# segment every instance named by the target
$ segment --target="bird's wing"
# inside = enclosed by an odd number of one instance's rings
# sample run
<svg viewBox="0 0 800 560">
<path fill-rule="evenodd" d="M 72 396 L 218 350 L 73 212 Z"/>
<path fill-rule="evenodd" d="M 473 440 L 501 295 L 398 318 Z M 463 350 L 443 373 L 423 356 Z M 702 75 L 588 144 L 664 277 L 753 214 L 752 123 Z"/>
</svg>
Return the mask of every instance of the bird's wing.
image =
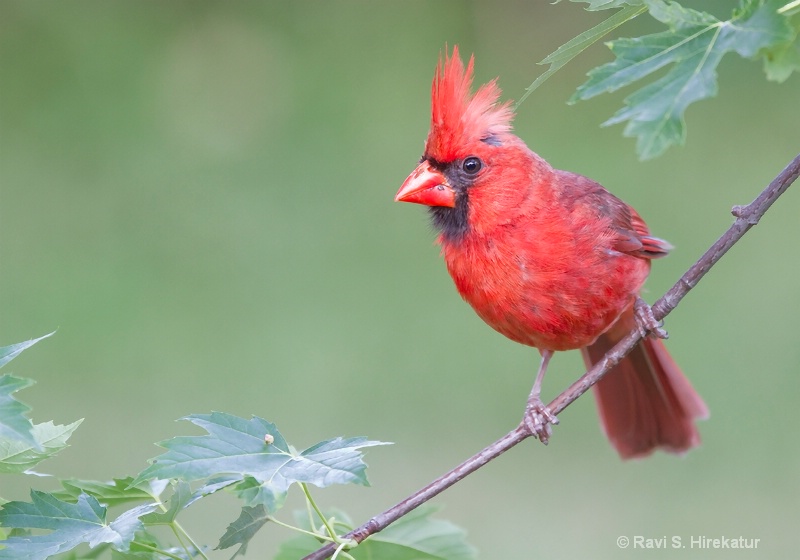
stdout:
<svg viewBox="0 0 800 560">
<path fill-rule="evenodd" d="M 596 182 L 582 175 L 563 171 L 559 171 L 561 183 L 571 185 L 570 192 L 576 194 L 568 200 L 574 212 L 579 206 L 582 212 L 590 209 L 601 219 L 607 219 L 612 236 L 612 250 L 643 258 L 652 259 L 665 256 L 672 247 L 664 240 L 651 236 L 647 225 L 635 210 Z"/>
</svg>

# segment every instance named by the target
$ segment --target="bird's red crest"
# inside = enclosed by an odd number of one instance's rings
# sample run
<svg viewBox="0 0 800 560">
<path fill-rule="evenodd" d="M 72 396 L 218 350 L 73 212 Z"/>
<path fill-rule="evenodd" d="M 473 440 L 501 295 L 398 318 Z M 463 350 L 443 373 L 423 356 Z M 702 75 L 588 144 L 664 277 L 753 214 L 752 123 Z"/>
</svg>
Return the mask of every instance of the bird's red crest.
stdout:
<svg viewBox="0 0 800 560">
<path fill-rule="evenodd" d="M 444 62 L 440 59 L 432 85 L 432 111 L 431 126 L 426 145 L 426 155 L 439 161 L 448 162 L 469 155 L 465 153 L 474 142 L 510 131 L 513 114 L 509 102 L 498 104 L 501 91 L 494 80 L 480 87 L 475 94 L 471 95 L 474 57 L 471 57 L 465 70 L 459 55 L 458 47 L 454 46 L 452 57 L 448 57 L 446 51 Z"/>
</svg>

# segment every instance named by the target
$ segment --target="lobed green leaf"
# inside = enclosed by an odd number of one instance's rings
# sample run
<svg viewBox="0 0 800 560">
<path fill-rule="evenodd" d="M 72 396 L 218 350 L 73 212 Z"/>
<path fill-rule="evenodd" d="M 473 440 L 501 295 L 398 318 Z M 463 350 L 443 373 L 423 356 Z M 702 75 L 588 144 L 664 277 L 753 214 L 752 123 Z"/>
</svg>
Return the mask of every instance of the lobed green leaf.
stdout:
<svg viewBox="0 0 800 560">
<path fill-rule="evenodd" d="M 248 506 L 263 504 L 271 514 L 281 507 L 291 483 L 302 482 L 324 487 L 334 484 L 355 484 L 368 485 L 360 448 L 385 444 L 363 438 L 337 438 L 319 443 L 299 453 L 289 446 L 274 424 L 257 417 L 247 420 L 228 414 L 215 412 L 207 415 L 192 415 L 184 418 L 207 431 L 208 435 L 178 437 L 159 443 L 167 452 L 154 459 L 151 465 L 136 478 L 134 485 L 150 479 L 179 479 L 189 482 L 224 475 L 220 484 L 225 485 L 236 482 L 235 491 L 245 498 Z"/>
<path fill-rule="evenodd" d="M 749 0 L 727 21 L 721 21 L 709 14 L 685 8 L 677 3 L 663 0 L 644 0 L 652 16 L 669 26 L 670 30 L 641 37 L 612 41 L 609 45 L 617 59 L 589 72 L 589 78 L 576 92 L 570 101 L 585 100 L 605 92 L 612 92 L 641 80 L 660 69 L 669 66 L 667 74 L 624 99 L 625 107 L 603 124 L 608 125 L 628 121 L 624 135 L 637 137 L 637 151 L 642 160 L 658 156 L 673 144 L 682 144 L 685 139 L 684 113 L 690 104 L 715 95 L 717 91 L 716 69 L 725 54 L 735 52 L 744 57 L 753 58 L 766 49 L 775 48 L 792 40 L 795 34 L 786 17 L 778 13 L 779 0 Z"/>
<path fill-rule="evenodd" d="M 18 442 L 42 452 L 42 450 L 33 433 L 33 425 L 26 415 L 32 408 L 12 397 L 13 393 L 32 385 L 35 381 L 6 374 L 0 377 L 0 445 Z M 38 338 L 0 348 L 0 368 L 15 358 L 22 352 L 40 341 L 53 335 L 55 333 L 50 333 Z"/>
<path fill-rule="evenodd" d="M 18 356 L 23 351 L 40 341 L 53 335 L 55 331 L 41 337 L 3 347 L 0 347 L 0 368 Z"/>
<path fill-rule="evenodd" d="M 67 440 L 82 422 L 82 419 L 67 425 L 56 425 L 52 422 L 41 423 L 33 426 L 31 433 L 33 437 L 33 445 L 19 439 L 10 439 L 0 438 L 0 473 L 19 473 L 27 471 L 42 461 L 56 454 L 67 446 Z"/>
<path fill-rule="evenodd" d="M 38 449 L 41 449 L 33 434 L 33 424 L 26 415 L 32 408 L 14 398 L 13 393 L 33 385 L 35 381 L 28 379 L 18 378 L 9 374 L 0 376 L 0 442 L 4 442 L 9 445 L 16 442 Z"/>
<path fill-rule="evenodd" d="M 248 506 L 243 507 L 239 517 L 233 522 L 229 526 L 217 545 L 216 549 L 225 549 L 236 545 L 240 545 L 232 557 L 233 559 L 238 555 L 244 555 L 250 541 L 253 537 L 269 520 L 269 513 L 264 505 L 260 504 L 252 507 Z"/>
<path fill-rule="evenodd" d="M 111 523 L 106 522 L 106 508 L 90 495 L 81 494 L 75 503 L 65 502 L 48 493 L 31 490 L 31 503 L 15 501 L 4 504 L 0 510 L 0 525 L 6 528 L 21 529 L 40 529 L 52 531 L 45 534 L 12 535 L 3 542 L 4 548 L 0 549 L 0 560 L 18 560 L 22 558 L 29 560 L 43 560 L 51 556 L 68 551 L 83 543 L 87 543 L 91 548 L 106 543 L 123 552 L 128 550 L 136 532 L 144 527 L 139 517 L 154 510 L 155 503 L 136 507 L 121 514 Z"/>
<path fill-rule="evenodd" d="M 100 503 L 110 507 L 135 502 L 139 502 L 147 500 L 154 501 L 161 495 L 167 485 L 167 481 L 152 481 L 143 483 L 132 487 L 133 477 L 128 477 L 105 482 L 75 479 L 60 480 L 63 489 L 52 494 L 60 500 L 75 502 L 81 494 L 87 494 L 97 499 Z"/>
</svg>

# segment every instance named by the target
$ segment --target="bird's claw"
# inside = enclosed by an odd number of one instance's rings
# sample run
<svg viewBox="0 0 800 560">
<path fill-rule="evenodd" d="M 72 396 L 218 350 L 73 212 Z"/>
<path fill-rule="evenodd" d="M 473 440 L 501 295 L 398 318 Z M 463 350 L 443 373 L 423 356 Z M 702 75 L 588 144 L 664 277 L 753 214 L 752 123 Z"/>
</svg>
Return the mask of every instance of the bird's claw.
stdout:
<svg viewBox="0 0 800 560">
<path fill-rule="evenodd" d="M 637 298 L 634 307 L 634 316 L 642 337 L 646 337 L 652 335 L 661 339 L 667 339 L 669 336 L 666 330 L 662 328 L 663 322 L 656 320 L 651 307 L 641 298 Z"/>
<path fill-rule="evenodd" d="M 552 433 L 552 425 L 560 424 L 558 418 L 546 407 L 542 401 L 537 399 L 533 401 L 529 401 L 526 407 L 523 422 L 529 433 L 538 439 L 546 446 Z"/>
</svg>

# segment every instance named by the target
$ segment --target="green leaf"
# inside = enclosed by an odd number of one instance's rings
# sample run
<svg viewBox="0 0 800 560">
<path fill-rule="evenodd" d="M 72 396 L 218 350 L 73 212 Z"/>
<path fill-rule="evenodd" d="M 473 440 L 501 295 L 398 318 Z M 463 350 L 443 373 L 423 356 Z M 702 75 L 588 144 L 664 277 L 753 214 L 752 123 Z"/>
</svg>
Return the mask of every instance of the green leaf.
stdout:
<svg viewBox="0 0 800 560">
<path fill-rule="evenodd" d="M 169 501 L 169 508 L 164 512 L 154 512 L 141 516 L 141 521 L 147 525 L 168 525 L 174 522 L 179 512 L 189 505 L 193 501 L 191 489 L 187 482 L 180 481 L 175 485 L 174 492 Z"/>
<path fill-rule="evenodd" d="M 793 23 L 794 35 L 790 41 L 772 48 L 763 50 L 764 66 L 764 70 L 768 79 L 780 83 L 785 81 L 794 72 L 800 72 L 800 41 L 798 41 L 798 35 L 800 32 L 800 18 Z M 800 2 L 797 2 L 796 9 L 800 11 Z M 789 15 L 787 10 L 784 15 Z"/>
<path fill-rule="evenodd" d="M 11 394 L 35 384 L 33 380 L 14 377 L 8 373 L 0 377 L 0 442 L 12 443 L 17 442 L 36 448 L 41 449 L 33 434 L 33 424 L 25 415 L 32 409 L 25 404 L 15 399 Z"/>
<path fill-rule="evenodd" d="M 269 521 L 269 513 L 264 505 L 260 504 L 253 507 L 247 506 L 243 507 L 239 517 L 229 525 L 225 533 L 221 538 L 219 543 L 215 549 L 225 549 L 239 544 L 240 546 L 231 558 L 235 558 L 238 555 L 244 555 L 250 541 L 258 530 L 259 530 Z"/>
<path fill-rule="evenodd" d="M 130 486 L 133 481 L 132 476 L 121 479 L 114 479 L 108 482 L 74 479 L 60 480 L 64 490 L 52 493 L 55 497 L 61 500 L 74 502 L 82 494 L 87 494 L 97 499 L 100 503 L 110 507 L 133 502 L 139 502 L 147 500 L 152 501 L 158 498 L 167 485 L 167 481 L 154 481 L 142 483 L 136 486 Z"/>
<path fill-rule="evenodd" d="M 582 33 L 558 48 L 539 63 L 540 65 L 549 64 L 549 68 L 539 76 L 533 82 L 525 91 L 515 106 L 515 111 L 528 96 L 551 76 L 579 54 L 613 30 L 645 11 L 645 7 L 633 5 L 619 11 L 596 26 Z M 589 9 L 593 9 L 590 5 Z"/>
<path fill-rule="evenodd" d="M 12 393 L 33 385 L 34 381 L 29 379 L 18 378 L 9 374 L 0 376 L 0 442 L 20 442 L 41 451 L 42 449 L 33 435 L 33 423 L 25 416 L 32 408 L 13 398 Z M 27 341 L 0 348 L 0 368 L 18 356 L 21 352 L 55 333 L 50 333 L 41 337 Z"/>
<path fill-rule="evenodd" d="M 270 464 L 282 464 L 290 454 L 288 445 L 274 424 L 256 417 L 247 420 L 228 414 L 215 412 L 209 415 L 193 415 L 183 418 L 207 430 L 208 436 L 184 436 L 157 443 L 169 451 L 153 460 L 152 465 L 140 474 L 135 483 L 154 478 L 178 478 L 188 481 L 200 480 L 216 474 L 236 474 L 264 470 L 266 461 Z M 267 436 L 272 437 L 272 444 L 264 443 Z"/>
<path fill-rule="evenodd" d="M 145 529 L 136 533 L 136 537 L 131 543 L 130 549 L 126 552 L 114 551 L 110 557 L 114 560 L 142 560 L 146 559 L 159 560 L 166 560 L 165 556 L 153 552 L 153 549 L 165 550 L 157 536 Z M 187 553 L 183 552 L 177 556 L 185 556 Z"/>
<path fill-rule="evenodd" d="M 477 551 L 466 542 L 466 532 L 449 521 L 430 518 L 436 510 L 435 506 L 424 505 L 411 512 L 379 533 L 371 536 L 356 547 L 347 552 L 357 560 L 368 560 L 378 558 L 382 560 L 473 560 L 477 558 Z M 309 554 L 321 547 L 322 543 L 310 536 L 304 535 L 283 542 L 274 560 L 296 560 Z"/>
<path fill-rule="evenodd" d="M 15 358 L 23 351 L 40 341 L 53 335 L 55 331 L 41 337 L 23 342 L 4 347 L 0 347 L 0 368 Z"/>
<path fill-rule="evenodd" d="M 116 550 L 127 551 L 136 531 L 144 528 L 139 517 L 153 510 L 157 505 L 148 504 L 134 508 L 123 513 L 110 523 L 106 523 L 106 509 L 94 498 L 85 494 L 80 495 L 76 503 L 64 502 L 47 493 L 31 490 L 32 503 L 15 501 L 4 504 L 0 510 L 0 525 L 7 528 L 38 529 L 51 530 L 47 534 L 10 537 L 3 542 L 4 548 L 0 550 L 0 559 L 17 560 L 24 558 L 28 560 L 43 560 L 55 554 L 66 552 L 85 542 L 92 548 L 104 543 L 110 543 Z"/>
<path fill-rule="evenodd" d="M 780 83 L 788 79 L 793 72 L 800 72 L 800 43 L 790 43 L 778 48 L 774 49 L 765 54 L 764 63 L 764 69 L 768 79 Z"/>
<path fill-rule="evenodd" d="M 337 438 L 319 443 L 299 453 L 289 446 L 274 424 L 257 417 L 247 420 L 224 413 L 213 413 L 209 415 L 192 415 L 184 418 L 206 430 L 209 435 L 178 437 L 158 444 L 169 451 L 153 460 L 152 464 L 137 477 L 134 484 L 154 478 L 165 479 L 177 478 L 189 482 L 219 475 L 239 475 L 245 485 L 252 489 L 245 477 L 249 477 L 257 482 L 256 501 L 250 501 L 247 505 L 264 504 L 271 513 L 281 506 L 290 485 L 296 482 L 310 483 L 320 487 L 351 483 L 368 485 L 365 473 L 366 468 L 360 448 L 385 444 L 363 438 Z"/>
<path fill-rule="evenodd" d="M 246 504 L 251 506 L 262 505 L 271 513 L 278 511 L 283 506 L 288 493 L 275 488 L 271 485 L 265 484 L 255 478 L 250 476 L 245 476 L 233 489 L 234 494 Z"/>
<path fill-rule="evenodd" d="M 242 481 L 242 475 L 223 475 L 225 476 L 215 477 L 208 480 L 199 488 L 195 491 L 189 504 L 208 495 L 212 494 L 220 490 Z"/>
<path fill-rule="evenodd" d="M 621 8 L 627 6 L 641 6 L 644 0 L 569 0 L 576 3 L 589 3 L 585 10 L 592 11 L 596 11 L 617 8 Z"/>
<path fill-rule="evenodd" d="M 0 473 L 16 473 L 25 472 L 40 462 L 56 454 L 67 446 L 67 440 L 82 422 L 82 419 L 67 425 L 56 425 L 51 422 L 46 422 L 33 426 L 31 434 L 35 445 L 20 440 L 10 439 L 0 439 Z"/>
<path fill-rule="evenodd" d="M 611 92 L 636 82 L 667 66 L 672 66 L 665 75 L 627 97 L 623 108 L 604 124 L 608 125 L 627 121 L 625 136 L 637 136 L 637 151 L 642 160 L 658 156 L 673 144 L 682 144 L 685 139 L 684 113 L 689 104 L 715 95 L 717 91 L 716 68 L 724 55 L 733 51 L 746 58 L 754 58 L 762 51 L 785 43 L 793 38 L 793 31 L 786 17 L 777 12 L 780 2 L 776 0 L 758 1 L 750 0 L 727 21 L 721 21 L 706 13 L 685 8 L 676 3 L 662 0 L 645 0 L 651 15 L 669 26 L 670 30 L 637 38 L 612 41 L 609 45 L 617 60 L 589 71 L 589 78 L 576 92 L 570 101 L 585 100 L 605 92 Z"/>
<path fill-rule="evenodd" d="M 188 560 L 202 556 L 202 552 L 189 543 L 185 542 L 186 547 L 181 546 L 177 547 L 170 547 L 164 546 L 156 535 L 146 530 L 137 531 L 135 540 L 131 542 L 130 548 L 128 552 L 112 551 L 112 560 L 167 560 L 167 558 L 177 558 Z M 165 552 L 171 556 L 164 555 L 161 551 Z"/>
</svg>

